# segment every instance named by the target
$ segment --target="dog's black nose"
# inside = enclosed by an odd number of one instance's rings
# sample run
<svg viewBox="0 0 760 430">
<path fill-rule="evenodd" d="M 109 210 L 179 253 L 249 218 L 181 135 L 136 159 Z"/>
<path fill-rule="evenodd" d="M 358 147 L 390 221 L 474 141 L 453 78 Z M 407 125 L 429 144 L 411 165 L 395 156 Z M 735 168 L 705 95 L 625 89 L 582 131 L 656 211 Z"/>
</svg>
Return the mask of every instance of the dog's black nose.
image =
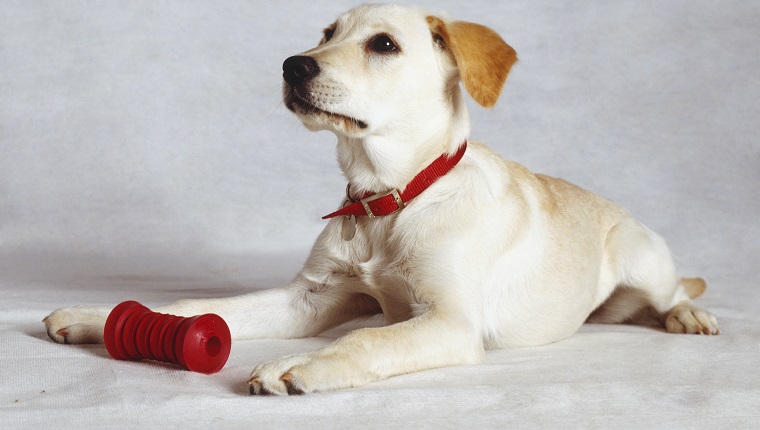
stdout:
<svg viewBox="0 0 760 430">
<path fill-rule="evenodd" d="M 318 64 L 313 58 L 306 56 L 293 56 L 286 59 L 283 64 L 283 76 L 286 82 L 292 85 L 300 84 L 318 75 L 320 71 Z"/>
</svg>

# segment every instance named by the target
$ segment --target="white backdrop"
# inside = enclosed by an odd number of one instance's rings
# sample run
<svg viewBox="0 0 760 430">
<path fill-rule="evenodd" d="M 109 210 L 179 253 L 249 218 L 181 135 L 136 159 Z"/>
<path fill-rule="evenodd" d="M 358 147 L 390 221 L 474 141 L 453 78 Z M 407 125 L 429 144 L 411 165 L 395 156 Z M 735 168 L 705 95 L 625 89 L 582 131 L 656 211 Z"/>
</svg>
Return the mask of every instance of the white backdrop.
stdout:
<svg viewBox="0 0 760 430">
<path fill-rule="evenodd" d="M 339 203 L 346 185 L 335 161 L 333 134 L 307 132 L 281 103 L 281 63 L 286 57 L 312 47 L 335 16 L 356 4 L 345 0 L 289 2 L 237 1 L 87 1 L 0 0 L 0 342 L 0 375 L 3 381 L 0 396 L 0 420 L 35 427 L 58 419 L 69 426 L 96 425 L 121 405 L 134 412 L 150 405 L 160 412 L 122 415 L 123 423 L 202 422 L 209 414 L 184 411 L 201 399 L 210 406 L 223 397 L 222 422 L 311 424 L 332 427 L 375 417 L 378 426 L 426 422 L 432 415 L 448 423 L 470 420 L 489 426 L 576 423 L 587 427 L 637 415 L 640 405 L 656 411 L 646 423 L 746 424 L 760 418 L 760 379 L 756 375 L 758 332 L 760 229 L 760 74 L 760 4 L 752 1 L 675 0 L 558 2 L 554 1 L 417 1 L 422 7 L 493 27 L 517 50 L 520 58 L 495 109 L 486 112 L 470 103 L 474 138 L 536 171 L 563 177 L 620 203 L 668 240 L 683 274 L 705 276 L 711 285 L 701 303 L 718 314 L 724 334 L 714 339 L 673 337 L 645 327 L 589 326 L 573 339 L 541 349 L 490 352 L 487 365 L 463 369 L 446 369 L 392 379 L 363 389 L 282 402 L 246 398 L 241 385 L 256 362 L 288 352 L 301 352 L 323 345 L 330 337 L 290 342 L 242 342 L 234 346 L 230 365 L 215 377 L 201 377 L 146 363 L 126 364 L 107 359 L 101 347 L 64 347 L 47 342 L 39 320 L 53 308 L 81 303 L 110 304 L 132 298 L 154 305 L 185 297 L 222 296 L 285 283 L 295 274 L 324 223 L 320 218 Z M 606 371 L 576 382 L 577 367 L 597 358 Z M 102 393 L 104 375 L 130 387 L 134 394 Z M 665 351 L 650 367 L 631 359 L 651 350 Z M 338 398 L 349 409 L 322 411 Z M 675 375 L 677 383 L 659 386 L 664 377 Z M 60 415 L 73 389 L 79 393 Z M 697 371 L 678 374 L 679 364 Z M 267 416 L 261 402 L 276 408 Z"/>
</svg>

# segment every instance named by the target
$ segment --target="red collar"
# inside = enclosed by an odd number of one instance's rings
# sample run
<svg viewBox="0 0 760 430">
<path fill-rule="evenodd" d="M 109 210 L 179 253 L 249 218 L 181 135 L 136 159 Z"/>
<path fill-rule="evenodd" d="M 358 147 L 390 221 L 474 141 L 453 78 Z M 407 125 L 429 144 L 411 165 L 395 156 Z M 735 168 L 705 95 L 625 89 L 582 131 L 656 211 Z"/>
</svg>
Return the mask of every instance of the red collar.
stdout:
<svg viewBox="0 0 760 430">
<path fill-rule="evenodd" d="M 444 154 L 434 161 L 417 175 L 412 180 L 402 191 L 395 189 L 385 192 L 374 194 L 370 192 L 357 201 L 348 196 L 352 203 L 337 211 L 323 217 L 323 220 L 339 216 L 369 216 L 370 218 L 389 215 L 403 209 L 408 202 L 420 194 L 441 177 L 448 173 L 462 158 L 467 148 L 466 140 L 453 155 Z"/>
</svg>

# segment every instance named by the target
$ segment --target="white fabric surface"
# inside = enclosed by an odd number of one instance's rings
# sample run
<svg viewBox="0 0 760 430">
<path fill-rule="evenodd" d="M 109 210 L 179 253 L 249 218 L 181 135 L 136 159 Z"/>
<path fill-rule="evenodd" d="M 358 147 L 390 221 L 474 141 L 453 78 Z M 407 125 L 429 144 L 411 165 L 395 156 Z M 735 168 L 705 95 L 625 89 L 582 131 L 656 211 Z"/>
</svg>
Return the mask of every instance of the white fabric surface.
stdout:
<svg viewBox="0 0 760 430">
<path fill-rule="evenodd" d="M 313 339 L 234 342 L 229 362 L 219 374 L 205 376 L 150 362 L 129 363 L 112 360 L 102 346 L 60 346 L 47 339 L 40 320 L 54 308 L 78 304 L 113 304 L 132 298 L 152 307 L 182 298 L 225 296 L 284 284 L 295 274 L 324 223 L 319 219 L 339 202 L 345 185 L 335 161 L 333 135 L 305 131 L 280 103 L 281 61 L 317 43 L 322 28 L 355 3 L 343 0 L 291 2 L 235 1 L 82 1 L 4 0 L 0 1 L 0 425 L 2 429 L 77 428 L 593 428 L 757 428 L 760 424 L 760 330 L 758 280 L 760 186 L 760 3 L 753 1 L 666 0 L 561 2 L 553 1 L 418 1 L 432 11 L 492 26 L 516 49 L 521 57 L 496 108 L 487 112 L 471 105 L 473 137 L 533 169 L 567 179 L 619 202 L 667 239 L 683 274 L 706 276 L 709 290 L 698 302 L 718 315 L 722 331 L 718 337 L 677 336 L 648 327 L 589 325 L 566 341 L 538 348 L 491 351 L 482 365 L 433 370 L 389 379 L 357 389 L 288 398 L 250 398 L 244 383 L 255 364 L 275 356 L 317 349 L 348 329 L 342 328 Z"/>
</svg>

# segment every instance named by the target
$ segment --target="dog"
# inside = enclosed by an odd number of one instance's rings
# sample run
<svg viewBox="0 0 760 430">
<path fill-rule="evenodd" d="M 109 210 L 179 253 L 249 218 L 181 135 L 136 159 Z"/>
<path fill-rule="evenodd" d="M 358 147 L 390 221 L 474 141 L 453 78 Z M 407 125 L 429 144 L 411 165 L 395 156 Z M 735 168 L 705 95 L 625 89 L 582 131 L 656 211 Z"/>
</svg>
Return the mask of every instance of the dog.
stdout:
<svg viewBox="0 0 760 430">
<path fill-rule="evenodd" d="M 288 395 L 344 389 L 403 374 L 428 369 L 482 362 L 487 349 L 544 345 L 570 337 L 585 322 L 622 323 L 652 309 L 668 333 L 719 334 L 716 317 L 691 303 L 706 287 L 700 278 L 678 278 L 666 242 L 614 203 L 560 179 L 533 173 L 515 162 L 505 160 L 483 144 L 469 141 L 470 125 L 461 84 L 474 101 L 486 108 L 494 106 L 517 57 L 515 51 L 496 33 L 485 26 L 431 15 L 423 10 L 392 5 L 362 5 L 344 14 L 325 29 L 318 47 L 284 60 L 284 103 L 309 130 L 329 130 L 336 134 L 338 162 L 349 183 L 343 202 L 316 241 L 303 269 L 288 286 L 230 298 L 180 301 L 156 311 L 185 316 L 214 312 L 226 319 L 234 339 L 287 338 L 308 337 L 357 318 L 382 314 L 387 325 L 355 329 L 321 350 L 279 358 L 256 366 L 248 382 L 252 394 Z M 57 310 L 43 320 L 50 338 L 61 343 L 100 342 L 109 307 L 76 307 Z"/>
</svg>

